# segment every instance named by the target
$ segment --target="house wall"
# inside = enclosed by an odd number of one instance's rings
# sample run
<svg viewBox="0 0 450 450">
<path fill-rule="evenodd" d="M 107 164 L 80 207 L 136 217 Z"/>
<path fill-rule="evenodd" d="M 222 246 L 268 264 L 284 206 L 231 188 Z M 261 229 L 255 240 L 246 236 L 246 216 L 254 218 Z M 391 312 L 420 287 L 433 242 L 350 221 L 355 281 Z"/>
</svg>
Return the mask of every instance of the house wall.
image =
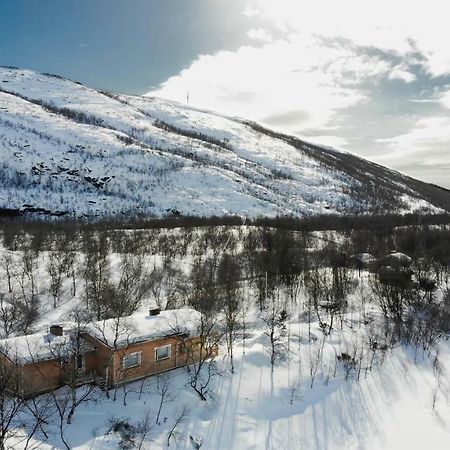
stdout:
<svg viewBox="0 0 450 450">
<path fill-rule="evenodd" d="M 19 368 L 7 357 L 4 354 L 0 353 L 0 389 L 15 394 L 21 393 L 22 381 L 20 368 Z"/>
<path fill-rule="evenodd" d="M 95 349 L 92 353 L 86 360 L 86 366 L 95 376 L 106 380 L 106 378 L 110 379 L 112 371 L 113 365 L 113 358 L 114 352 L 108 347 L 103 343 L 94 337 L 88 334 L 83 335 L 83 339 L 91 345 Z M 111 383 L 109 380 L 109 385 Z"/>
<path fill-rule="evenodd" d="M 118 349 L 114 354 L 111 383 L 118 384 L 152 375 L 176 368 L 184 364 L 180 364 L 178 356 L 178 339 L 173 337 L 171 338 L 166 338 L 148 342 L 144 342 L 132 345 L 122 349 Z M 136 352 L 141 352 L 141 365 L 133 368 L 124 369 L 122 365 L 122 357 Z M 155 348 L 168 345 L 171 345 L 171 357 L 167 359 L 156 361 L 156 355 Z"/>
<path fill-rule="evenodd" d="M 72 367 L 64 366 L 57 360 L 48 360 L 24 365 L 19 367 L 23 395 L 26 397 L 38 395 L 42 393 L 51 391 L 59 388 L 64 385 L 64 377 L 68 374 L 67 370 L 72 371 Z M 85 360 L 85 368 L 84 373 L 77 373 L 77 382 L 81 384 L 91 379 L 90 375 L 96 374 L 97 360 L 98 359 L 95 351 L 89 351 L 84 354 Z M 69 364 L 75 364 L 74 360 Z"/>
<path fill-rule="evenodd" d="M 110 383 L 115 385 L 135 380 L 185 366 L 200 358 L 199 352 L 183 352 L 183 345 L 177 337 L 169 337 L 157 340 L 135 344 L 122 349 L 118 349 L 114 354 L 110 370 L 111 376 Z M 123 368 L 122 359 L 125 356 L 136 352 L 141 352 L 141 364 L 136 367 L 125 369 Z M 165 346 L 171 345 L 171 357 L 160 361 L 156 361 L 156 348 Z M 189 345 L 193 345 L 198 342 L 198 338 L 186 339 L 185 344 Z M 210 357 L 217 355 L 219 349 L 215 348 L 211 350 Z"/>
<path fill-rule="evenodd" d="M 62 371 L 60 363 L 54 359 L 49 361 L 44 361 L 23 365 L 18 368 L 21 372 L 22 392 L 25 397 L 36 395 L 56 389 L 61 386 L 61 381 Z"/>
<path fill-rule="evenodd" d="M 91 374 L 98 375 L 97 371 L 98 363 L 98 354 L 96 350 L 91 350 L 93 351 L 89 351 L 84 354 L 85 360 L 85 373 L 86 375 Z"/>
</svg>

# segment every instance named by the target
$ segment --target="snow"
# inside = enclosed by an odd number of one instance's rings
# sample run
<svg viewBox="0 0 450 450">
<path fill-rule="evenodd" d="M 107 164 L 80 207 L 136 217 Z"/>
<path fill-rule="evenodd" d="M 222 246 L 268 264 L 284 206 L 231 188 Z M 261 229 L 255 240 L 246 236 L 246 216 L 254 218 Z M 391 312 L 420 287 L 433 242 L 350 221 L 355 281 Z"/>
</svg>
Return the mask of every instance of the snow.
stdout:
<svg viewBox="0 0 450 450">
<path fill-rule="evenodd" d="M 202 441 L 202 447 L 211 450 L 283 449 L 292 450 L 303 448 L 316 450 L 329 449 L 418 450 L 424 448 L 447 449 L 450 436 L 450 430 L 446 420 L 450 413 L 448 398 L 449 388 L 448 381 L 441 382 L 435 407 L 431 404 L 437 381 L 432 365 L 426 357 L 416 357 L 408 348 L 400 347 L 387 356 L 384 364 L 362 376 L 360 380 L 347 379 L 340 372 L 336 378 L 327 379 L 327 371 L 318 374 L 312 388 L 309 373 L 309 343 L 304 339 L 295 339 L 295 329 L 302 325 L 295 321 L 290 322 L 293 340 L 289 361 L 278 363 L 272 375 L 267 350 L 268 342 L 261 330 L 253 329 L 244 349 L 240 344 L 236 349 L 236 374 L 230 375 L 227 358 L 223 357 L 218 362 L 225 375 L 214 381 L 215 401 L 201 402 L 187 386 L 185 370 L 181 369 L 168 373 L 176 399 L 163 407 L 161 424 L 152 426 L 150 449 L 165 449 L 167 434 L 177 409 L 184 404 L 190 405 L 190 413 L 187 421 L 180 427 L 177 439 L 169 448 L 191 449 L 189 435 Z M 105 450 L 117 448 L 117 437 L 107 434 L 106 419 L 113 417 L 137 421 L 150 409 L 154 413 L 159 402 L 155 378 L 148 378 L 143 397 L 139 400 L 140 383 L 130 386 L 126 407 L 123 403 L 123 393 L 119 390 L 116 401 L 103 399 L 99 402 L 82 405 L 77 410 L 73 424 L 67 427 L 66 434 L 73 449 L 84 450 L 92 448 Z M 345 332 L 336 331 L 325 344 L 325 352 L 344 351 L 349 344 L 352 332 L 348 328 Z M 440 355 L 446 374 L 450 367 L 450 345 L 443 343 Z M 302 375 L 298 390 L 291 405 L 290 386 L 299 373 L 300 364 Z M 39 442 L 40 449 L 62 448 L 55 436 L 48 442 Z M 320 329 L 314 325 L 313 331 L 319 338 L 315 348 L 320 345 Z"/>
<path fill-rule="evenodd" d="M 234 350 L 235 374 L 231 374 L 225 344 L 220 347 L 217 365 L 223 376 L 215 378 L 211 387 L 216 396 L 206 402 L 201 401 L 189 386 L 186 369 L 179 369 L 168 372 L 174 399 L 163 406 L 160 425 L 154 424 L 150 434 L 150 441 L 145 449 L 166 449 L 167 436 L 177 410 L 184 405 L 190 405 L 189 417 L 180 427 L 169 448 L 192 449 L 190 435 L 202 442 L 201 449 L 215 450 L 312 449 L 416 450 L 421 449 L 447 449 L 450 436 L 448 421 L 450 414 L 450 342 L 443 340 L 436 350 L 439 360 L 438 371 L 433 364 L 434 356 L 403 345 L 378 355 L 372 370 L 366 370 L 368 355 L 364 356 L 363 368 L 359 381 L 354 374 L 347 379 L 339 364 L 333 377 L 335 355 L 350 351 L 361 343 L 367 344 L 367 328 L 359 315 L 361 298 L 368 295 L 367 273 L 363 272 L 362 289 L 351 296 L 349 309 L 343 320 L 342 330 L 338 324 L 329 337 L 323 334 L 317 321 L 311 324 L 312 340 L 308 340 L 308 327 L 304 316 L 297 314 L 304 310 L 305 293 L 299 295 L 298 312 L 294 307 L 288 327 L 290 345 L 285 359 L 277 361 L 273 373 L 270 365 L 269 342 L 256 309 L 251 307 L 246 315 L 247 329 L 245 344 L 240 335 Z M 66 437 L 74 450 L 112 450 L 118 448 L 118 436 L 108 434 L 107 420 L 113 417 L 127 419 L 135 423 L 149 410 L 154 418 L 159 402 L 155 376 L 119 389 L 116 400 L 107 398 L 103 392 L 100 399 L 78 406 L 71 425 L 65 426 Z M 45 355 L 48 324 L 61 323 L 68 330 L 68 325 L 64 323 L 83 295 L 81 286 L 77 298 L 61 301 L 54 310 L 48 293 L 40 292 L 41 309 L 35 337 L 9 338 L 8 342 L 17 342 L 24 358 L 29 355 L 28 342 L 35 342 Z M 175 312 L 163 311 L 160 316 L 148 317 L 147 310 L 139 312 L 130 319 L 135 339 L 171 332 L 175 322 L 190 329 L 195 323 L 197 314 L 186 308 Z M 46 450 L 64 448 L 59 438 L 55 415 L 49 427 L 49 437 L 35 436 L 33 447 Z M 382 318 L 376 306 L 368 301 L 366 314 L 374 318 L 372 325 L 383 343 Z M 39 270 L 36 276 L 45 286 L 45 251 L 37 263 Z M 311 371 L 315 364 L 315 356 L 323 344 L 323 364 L 319 366 L 313 381 Z M 161 259 L 161 255 L 149 256 L 149 267 Z M 189 257 L 182 257 L 179 263 L 189 267 Z M 15 449 L 24 448 L 12 440 L 7 444 Z M 248 299 L 255 299 L 255 294 L 249 286 Z M 317 241 L 327 234 L 316 232 L 314 236 Z"/>
<path fill-rule="evenodd" d="M 21 208 L 26 205 L 65 212 L 71 217 L 142 214 L 161 217 L 174 211 L 201 216 L 235 214 L 247 217 L 286 215 L 298 216 L 335 213 L 366 206 L 350 194 L 356 181 L 344 173 L 327 169 L 319 161 L 282 140 L 257 131 L 241 120 L 155 98 L 105 94 L 65 79 L 25 70 L 0 68 L 0 208 Z M 401 198 L 407 205 L 400 213 L 424 209 L 439 212 L 437 208 L 410 192 Z M 83 115 L 79 122 L 45 108 L 39 103 Z M 160 121 L 180 131 L 162 129 L 156 121 Z M 398 173 L 392 172 L 393 179 L 399 179 L 399 186 L 404 181 Z M 194 138 L 185 134 L 195 132 Z"/>
<path fill-rule="evenodd" d="M 70 334 L 67 329 L 62 336 L 56 336 L 48 332 L 14 337 L 6 339 L 0 340 L 0 352 L 9 358 L 13 362 L 22 364 L 44 360 L 53 359 L 55 354 L 59 354 L 59 351 L 70 342 Z"/>
<path fill-rule="evenodd" d="M 70 81 L 29 71 L 0 68 L 0 89 L 14 93 L 0 92 L 0 207 L 21 208 L 25 204 L 68 212 L 73 216 L 142 213 L 164 216 L 173 209 L 185 214 L 209 215 L 238 214 L 251 217 L 285 214 L 301 215 L 344 211 L 359 204 L 349 193 L 354 181 L 341 173 L 325 169 L 319 162 L 283 141 L 255 131 L 240 120 L 162 100 L 121 95 L 112 97 Z M 411 348 L 399 346 L 378 357 L 373 369 L 362 373 L 359 380 L 345 375 L 340 365 L 333 376 L 335 356 L 366 340 L 367 329 L 356 317 L 355 309 L 350 308 L 341 326 L 325 337 L 316 321 L 312 325 L 312 340 L 307 340 L 308 332 L 304 318 L 294 312 L 289 323 L 290 347 L 285 360 L 278 361 L 272 373 L 268 352 L 269 344 L 257 312 L 251 309 L 247 316 L 247 334 L 245 344 L 240 339 L 234 351 L 236 372 L 232 376 L 225 346 L 221 347 L 217 364 L 223 375 L 213 380 L 214 398 L 203 403 L 189 387 L 186 370 L 178 369 L 169 373 L 175 398 L 163 407 L 161 424 L 155 424 L 150 434 L 150 448 L 165 449 L 167 436 L 177 409 L 184 405 L 190 405 L 189 419 L 181 426 L 171 448 L 192 448 L 189 435 L 202 441 L 202 449 L 214 450 L 275 449 L 399 449 L 448 448 L 450 407 L 449 398 L 450 345 L 446 341 L 439 343 L 440 370 L 436 370 L 429 355 L 414 352 Z M 149 378 L 140 397 L 141 384 L 128 385 L 126 406 L 124 400 L 125 391 L 119 389 L 116 400 L 104 398 L 82 405 L 76 411 L 73 424 L 64 429 L 73 449 L 86 450 L 117 449 L 117 436 L 107 435 L 107 419 L 113 417 L 137 421 L 150 409 L 154 414 L 159 401 L 155 378 Z M 44 359 L 49 353 L 49 341 L 56 346 L 65 344 L 68 334 L 60 338 L 48 336 L 48 324 L 64 321 L 82 300 L 82 291 L 74 298 L 63 298 L 54 309 L 48 293 L 41 293 L 40 309 L 34 335 L 7 339 L 8 346 L 24 361 L 33 353 Z M 187 309 L 180 312 L 162 312 L 160 316 L 150 317 L 144 310 L 124 321 L 130 338 L 140 340 L 170 334 L 176 322 L 191 330 L 195 325 L 197 313 Z M 78 123 L 15 94 L 87 114 L 102 120 L 103 125 Z M 41 449 L 63 448 L 54 425 L 48 438 L 38 437 L 32 444 Z M 424 200 L 409 195 L 401 197 L 407 205 L 402 213 L 423 208 L 439 211 Z M 185 131 L 194 131 L 223 142 L 223 146 L 186 136 Z M 166 131 L 154 124 L 157 119 L 180 129 L 185 134 Z M 323 362 L 313 377 L 314 357 L 323 345 Z M 112 321 L 97 323 L 96 331 L 104 329 L 110 343 Z M 38 261 L 37 277 L 45 277 L 44 253 Z M 85 178 L 108 179 L 101 190 Z M 149 266 L 160 263 L 161 255 L 148 257 Z M 181 269 L 188 267 L 191 260 L 187 257 L 178 263 Z M 316 232 L 315 237 L 324 245 L 325 235 Z M 20 444 L 11 442 L 11 447 L 21 449 Z M 127 137 L 133 138 L 126 145 L 123 140 Z M 356 295 L 353 304 L 361 300 Z"/>
<path fill-rule="evenodd" d="M 114 347 L 114 343 L 118 346 L 129 345 L 140 342 L 153 340 L 171 335 L 175 333 L 194 333 L 197 329 L 198 321 L 200 317 L 198 312 L 190 308 L 183 308 L 179 309 L 162 311 L 158 315 L 152 316 L 145 313 L 138 313 L 119 319 L 110 319 L 93 323 L 87 327 L 86 331 L 93 336 L 96 337 L 110 347 Z"/>
<path fill-rule="evenodd" d="M 410 266 L 412 263 L 412 258 L 405 254 L 400 252 L 392 252 L 386 256 L 382 259 L 382 263 L 386 265 L 395 265 Z"/>
<path fill-rule="evenodd" d="M 140 342 L 153 340 L 178 333 L 196 333 L 200 313 L 190 308 L 183 308 L 174 310 L 162 311 L 158 316 L 151 316 L 145 313 L 137 313 L 119 320 L 111 319 L 92 323 L 87 326 L 85 331 L 111 347 L 129 345 Z M 13 361 L 21 364 L 49 359 L 53 359 L 65 345 L 69 343 L 73 323 L 61 323 L 64 331 L 63 336 L 56 336 L 48 332 L 42 332 L 0 340 L 0 351 Z"/>
<path fill-rule="evenodd" d="M 377 260 L 376 259 L 373 255 L 372 255 L 369 253 L 361 253 L 353 256 L 360 261 L 365 264 L 369 264 Z"/>
</svg>

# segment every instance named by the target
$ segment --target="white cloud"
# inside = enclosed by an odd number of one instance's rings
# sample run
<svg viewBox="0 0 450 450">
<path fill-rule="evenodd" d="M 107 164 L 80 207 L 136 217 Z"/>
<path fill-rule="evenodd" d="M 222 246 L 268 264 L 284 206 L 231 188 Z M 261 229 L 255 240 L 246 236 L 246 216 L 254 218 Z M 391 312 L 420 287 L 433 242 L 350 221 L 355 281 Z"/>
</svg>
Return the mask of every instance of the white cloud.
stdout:
<svg viewBox="0 0 450 450">
<path fill-rule="evenodd" d="M 446 47 L 447 19 L 444 14 L 436 14 L 444 4 L 437 0 L 430 0 L 426 8 L 416 2 L 381 0 L 377 2 L 362 2 L 358 0 L 348 0 L 344 3 L 333 0 L 317 0 L 305 3 L 294 0 L 247 0 L 243 13 L 253 20 L 260 19 L 267 25 L 278 28 L 281 38 L 275 40 L 266 26 L 253 28 L 247 33 L 250 38 L 265 45 L 244 46 L 233 52 L 223 51 L 213 55 L 201 55 L 186 69 L 169 79 L 149 94 L 180 100 L 190 91 L 193 105 L 260 120 L 300 110 L 309 115 L 309 120 L 298 123 L 285 123 L 284 130 L 290 132 L 308 128 L 323 128 L 331 125 L 337 111 L 367 100 L 367 92 L 357 85 L 366 82 L 373 86 L 383 77 L 412 83 L 417 77 L 410 69 L 410 64 L 422 64 L 435 75 L 450 70 L 450 63 L 446 66 L 448 52 Z M 397 58 L 395 63 L 381 56 L 380 50 L 389 52 Z M 432 26 L 425 25 L 433 15 Z M 419 50 L 427 59 L 417 57 Z"/>
<path fill-rule="evenodd" d="M 397 169 L 410 175 L 438 185 L 450 188 L 450 153 L 449 149 L 450 139 L 450 117 L 441 116 L 418 119 L 415 124 L 408 132 L 391 138 L 379 139 L 377 141 L 384 150 L 384 154 L 375 158 L 379 163 L 384 164 Z"/>
<path fill-rule="evenodd" d="M 256 6 L 247 5 L 244 9 L 243 14 L 244 15 L 251 18 L 254 17 L 260 16 L 262 13 L 262 11 L 258 8 L 254 7 Z"/>
<path fill-rule="evenodd" d="M 192 105 L 203 107 L 234 115 L 238 115 L 261 121 L 299 110 L 304 111 L 305 118 L 297 123 L 290 121 L 283 129 L 287 131 L 298 131 L 309 128 L 323 128 L 328 126 L 338 110 L 354 105 L 366 99 L 366 94 L 354 85 L 370 78 L 373 82 L 379 77 L 388 74 L 391 69 L 390 65 L 376 57 L 359 54 L 350 46 L 338 47 L 325 43 L 319 37 L 296 34 L 292 34 L 285 38 L 266 44 L 262 47 L 244 46 L 234 52 L 222 51 L 214 55 L 202 55 L 193 62 L 190 67 L 163 83 L 158 90 L 148 94 L 179 100 L 183 99 L 189 89 Z M 270 125 L 270 119 L 266 122 Z"/>
<path fill-rule="evenodd" d="M 344 37 L 359 45 L 371 46 L 387 50 L 393 50 L 402 55 L 420 50 L 426 56 L 425 67 L 435 76 L 450 73 L 450 54 L 447 46 L 449 33 L 448 20 L 449 7 L 447 0 L 428 0 L 426 6 L 421 2 L 406 0 L 379 0 L 375 2 L 369 2 L 358 0 L 347 0 L 343 3 L 332 0 L 316 0 L 312 2 L 300 2 L 296 0 L 251 0 L 250 3 L 261 18 L 294 30 L 301 30 L 305 33 L 331 37 Z"/>
<path fill-rule="evenodd" d="M 268 43 L 273 42 L 273 38 L 271 34 L 266 30 L 262 28 L 254 28 L 250 30 L 247 33 L 250 39 L 257 41 Z"/>
<path fill-rule="evenodd" d="M 254 25 L 247 36 L 256 42 L 233 51 L 223 51 L 210 55 L 201 55 L 179 74 L 168 79 L 158 89 L 148 94 L 184 101 L 189 90 L 192 105 L 253 119 L 286 132 L 306 135 L 315 142 L 363 152 L 380 150 L 382 154 L 376 159 L 402 170 L 413 167 L 429 169 L 429 173 L 440 173 L 441 184 L 448 184 L 450 133 L 449 119 L 445 117 L 420 117 L 420 107 L 429 114 L 439 115 L 439 105 L 450 109 L 450 91 L 440 96 L 439 77 L 450 73 L 450 53 L 447 48 L 450 35 L 447 0 L 428 0 L 426 4 L 408 0 L 379 0 L 375 3 L 356 0 L 316 0 L 312 2 L 301 2 L 297 0 L 246 0 L 244 13 Z M 397 99 L 395 92 L 383 90 L 382 80 L 402 80 L 407 85 Z M 401 129 L 395 137 L 373 141 L 374 134 L 396 129 L 396 122 Z M 414 111 L 414 115 L 402 117 L 402 100 L 407 111 Z M 431 87 L 423 89 L 425 75 Z M 403 126 L 414 124 L 405 134 Z M 358 113 L 352 113 L 348 108 L 355 106 Z M 415 94 L 418 100 L 410 100 Z M 418 92 L 412 91 L 417 84 Z M 412 107 L 410 101 L 418 103 Z"/>
<path fill-rule="evenodd" d="M 430 165 L 441 165 L 450 166 L 449 150 L 450 136 L 450 117 L 439 116 L 419 119 L 409 131 L 403 134 L 389 138 L 377 139 L 376 142 L 386 144 L 391 151 L 382 158 L 386 161 L 404 161 L 407 157 L 409 165 L 414 160 L 425 166 Z"/>
<path fill-rule="evenodd" d="M 446 91 L 448 92 L 445 92 L 439 100 L 439 101 L 445 108 L 450 109 L 450 90 Z"/>
<path fill-rule="evenodd" d="M 400 69 L 401 68 L 397 68 L 393 70 L 389 76 L 389 79 L 394 80 L 401 80 L 407 83 L 411 83 L 417 79 L 416 75 L 409 71 Z"/>
</svg>

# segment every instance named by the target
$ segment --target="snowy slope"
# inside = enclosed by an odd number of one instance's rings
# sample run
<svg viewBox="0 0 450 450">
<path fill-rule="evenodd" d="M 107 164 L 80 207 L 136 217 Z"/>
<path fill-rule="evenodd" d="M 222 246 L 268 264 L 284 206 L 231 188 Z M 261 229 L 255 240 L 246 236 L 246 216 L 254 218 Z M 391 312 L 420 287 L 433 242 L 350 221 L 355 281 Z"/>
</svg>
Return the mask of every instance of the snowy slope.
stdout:
<svg viewBox="0 0 450 450">
<path fill-rule="evenodd" d="M 284 359 L 277 362 L 272 373 L 270 362 L 270 344 L 256 310 L 252 307 L 247 314 L 246 342 L 239 338 L 235 344 L 235 374 L 231 374 L 225 344 L 221 348 L 217 363 L 222 375 L 211 382 L 215 398 L 203 403 L 189 387 L 186 370 L 178 369 L 168 373 L 173 397 L 163 406 L 160 424 L 153 424 L 160 400 L 157 390 L 157 377 L 150 377 L 119 389 L 116 399 L 109 399 L 103 394 L 99 399 L 81 404 L 71 425 L 65 425 L 65 435 L 74 450 L 111 450 L 119 448 L 117 436 L 108 433 L 108 419 L 124 419 L 137 424 L 149 411 L 153 422 L 144 449 L 193 449 L 189 436 L 195 437 L 207 450 L 322 449 L 337 450 L 341 449 L 394 450 L 448 449 L 450 408 L 449 397 L 450 346 L 448 341 L 442 340 L 433 354 L 402 345 L 376 355 L 373 361 L 369 346 L 368 328 L 361 319 L 359 294 L 350 297 L 351 308 L 345 316 L 342 327 L 337 326 L 330 336 L 324 336 L 317 320 L 311 324 L 312 340 L 308 340 L 308 325 L 305 315 L 300 314 L 307 299 L 302 291 L 287 326 L 290 343 Z M 33 439 L 34 448 L 47 450 L 64 448 L 57 431 L 58 417 L 54 412 L 47 428 L 49 438 L 39 434 Z M 354 352 L 362 359 L 362 370 L 358 380 L 356 372 L 347 377 L 341 365 L 336 365 L 336 355 Z M 177 413 L 184 405 L 189 407 L 188 417 L 180 426 L 176 438 L 167 446 L 167 436 Z M 384 343 L 382 317 L 375 305 L 370 304 L 366 312 L 372 320 L 378 320 L 377 339 Z M 11 439 L 12 448 L 23 449 L 21 433 Z M 438 370 L 433 362 L 439 354 Z M 128 398 L 124 406 L 125 389 Z M 369 287 L 365 278 L 364 289 Z"/>
<path fill-rule="evenodd" d="M 63 213 L 71 217 L 142 214 L 162 216 L 176 212 L 202 216 L 233 214 L 248 216 L 303 215 L 339 212 L 408 212 L 420 209 L 435 212 L 450 208 L 450 192 L 412 179 L 349 154 L 306 143 L 296 138 L 271 132 L 253 123 L 155 98 L 116 95 L 97 91 L 60 77 L 11 68 L 0 68 L 0 208 L 30 210 L 40 208 L 52 213 Z"/>
</svg>

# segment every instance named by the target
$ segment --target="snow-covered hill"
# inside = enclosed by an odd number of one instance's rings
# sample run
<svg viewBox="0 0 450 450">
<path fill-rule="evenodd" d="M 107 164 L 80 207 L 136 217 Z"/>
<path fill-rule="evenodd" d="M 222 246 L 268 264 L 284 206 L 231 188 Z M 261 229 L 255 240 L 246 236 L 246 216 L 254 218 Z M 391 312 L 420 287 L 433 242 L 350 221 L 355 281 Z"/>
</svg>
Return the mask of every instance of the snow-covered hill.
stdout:
<svg viewBox="0 0 450 450">
<path fill-rule="evenodd" d="M 176 213 L 204 216 L 237 214 L 250 217 L 284 215 L 302 216 L 312 214 L 340 212 L 409 212 L 417 210 L 436 212 L 450 209 L 450 191 L 415 180 L 350 154 L 310 144 L 299 139 L 273 132 L 253 123 L 155 98 L 118 95 L 98 91 L 56 76 L 12 68 L 0 68 L 0 208 L 65 215 L 71 217 L 129 215 L 140 214 L 160 216 Z"/>
</svg>

